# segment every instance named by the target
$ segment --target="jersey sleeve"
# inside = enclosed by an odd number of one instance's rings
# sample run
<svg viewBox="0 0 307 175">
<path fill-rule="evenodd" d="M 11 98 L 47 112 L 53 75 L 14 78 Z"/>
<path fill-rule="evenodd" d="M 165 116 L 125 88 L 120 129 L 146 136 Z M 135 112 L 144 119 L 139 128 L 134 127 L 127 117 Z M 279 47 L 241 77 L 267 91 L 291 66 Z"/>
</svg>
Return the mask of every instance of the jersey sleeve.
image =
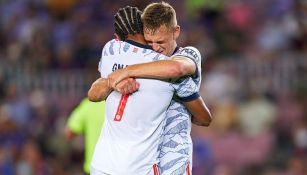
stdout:
<svg viewBox="0 0 307 175">
<path fill-rule="evenodd" d="M 199 97 L 198 88 L 197 84 L 195 83 L 191 77 L 186 77 L 188 78 L 184 78 L 180 79 L 172 84 L 172 86 L 175 90 L 175 95 L 183 102 L 188 102 L 196 99 Z"/>
<path fill-rule="evenodd" d="M 171 57 L 180 56 L 185 57 L 190 59 L 194 62 L 196 66 L 196 70 L 194 75 L 192 77 L 195 82 L 200 86 L 201 74 L 201 59 L 202 61 L 201 55 L 199 51 L 199 50 L 194 47 L 190 46 L 182 48 L 179 52 L 178 52 Z"/>
<path fill-rule="evenodd" d="M 84 116 L 86 116 L 86 111 L 83 109 L 86 108 L 86 100 L 84 99 L 74 110 L 71 114 L 68 119 L 67 126 L 68 128 L 74 132 L 74 133 L 79 134 L 83 133 L 84 129 L 84 124 L 85 124 L 84 120 L 85 120 Z"/>
</svg>

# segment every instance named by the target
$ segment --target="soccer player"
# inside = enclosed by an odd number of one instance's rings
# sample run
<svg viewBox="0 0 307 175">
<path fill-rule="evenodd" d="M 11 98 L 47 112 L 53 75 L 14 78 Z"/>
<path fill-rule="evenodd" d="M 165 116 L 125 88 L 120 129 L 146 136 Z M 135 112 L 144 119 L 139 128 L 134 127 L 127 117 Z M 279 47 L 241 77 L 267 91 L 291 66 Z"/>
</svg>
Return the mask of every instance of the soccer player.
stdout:
<svg viewBox="0 0 307 175">
<path fill-rule="evenodd" d="M 166 112 L 175 91 L 180 100 L 189 101 L 194 100 L 199 97 L 197 86 L 190 77 L 182 82 L 189 83 L 189 87 L 185 87 L 180 83 L 168 83 L 170 82 L 151 79 L 138 79 L 138 83 L 140 83 L 139 90 L 133 94 L 127 95 L 123 95 L 115 91 L 111 92 L 106 100 L 106 119 L 102 129 L 100 137 L 96 147 L 92 162 L 91 174 L 96 175 L 104 174 L 135 175 L 158 174 L 157 163 L 159 162 L 158 157 L 158 146 L 161 141 L 162 128 L 164 125 Z M 117 35 L 122 41 L 118 40 L 110 40 L 104 47 L 99 67 L 101 77 L 105 78 L 114 71 L 138 63 L 143 63 L 166 58 L 165 56 L 159 53 L 152 51 L 146 43 L 142 34 L 143 29 L 140 18 L 141 12 L 132 7 L 127 7 L 119 10 L 115 16 L 115 31 Z"/>
<path fill-rule="evenodd" d="M 144 33 L 145 39 L 149 45 L 151 45 L 155 51 L 170 56 L 172 55 L 173 60 L 179 62 L 183 65 L 189 65 L 181 67 L 190 67 L 186 71 L 182 71 L 184 75 L 190 75 L 199 89 L 201 82 L 201 57 L 200 53 L 196 48 L 192 47 L 178 48 L 176 41 L 180 33 L 180 27 L 177 23 L 175 11 L 171 5 L 165 2 L 149 4 L 144 10 L 142 16 L 142 20 L 144 27 Z M 193 110 L 187 110 L 181 102 L 177 100 L 173 100 L 167 112 L 166 126 L 164 127 L 163 142 L 160 146 L 161 151 L 159 156 L 160 158 L 160 162 L 159 166 L 161 173 L 166 175 L 171 174 L 191 174 L 192 158 L 192 142 L 190 134 L 191 128 L 191 120 L 195 123 L 207 126 L 211 120 L 211 116 L 208 110 L 207 116 L 200 117 L 198 123 L 195 119 L 199 114 Z M 122 80 L 131 77 L 162 78 L 170 75 L 168 70 L 172 63 L 173 62 L 158 61 L 150 63 L 133 65 L 109 75 L 109 82 L 113 88 Z M 185 85 L 190 86 L 187 82 Z M 190 64 L 192 60 L 194 64 Z"/>
<path fill-rule="evenodd" d="M 94 103 L 88 100 L 88 98 L 84 98 L 80 103 L 73 111 L 69 117 L 67 122 L 67 126 L 65 132 L 66 138 L 70 140 L 74 138 L 79 135 L 83 134 L 85 141 L 85 156 L 84 160 L 83 169 L 86 174 L 90 174 L 90 166 L 95 147 L 103 124 L 104 119 L 105 107 L 105 102 Z"/>
</svg>

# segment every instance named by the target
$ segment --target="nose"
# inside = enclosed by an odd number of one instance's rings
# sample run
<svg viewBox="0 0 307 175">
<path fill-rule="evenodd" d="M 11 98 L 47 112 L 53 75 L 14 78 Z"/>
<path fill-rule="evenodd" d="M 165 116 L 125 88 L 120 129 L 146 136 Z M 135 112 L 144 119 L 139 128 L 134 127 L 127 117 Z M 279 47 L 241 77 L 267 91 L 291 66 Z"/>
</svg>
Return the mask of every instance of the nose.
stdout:
<svg viewBox="0 0 307 175">
<path fill-rule="evenodd" d="M 153 50 L 157 52 L 159 52 L 160 46 L 158 44 L 154 43 L 152 45 Z"/>
</svg>

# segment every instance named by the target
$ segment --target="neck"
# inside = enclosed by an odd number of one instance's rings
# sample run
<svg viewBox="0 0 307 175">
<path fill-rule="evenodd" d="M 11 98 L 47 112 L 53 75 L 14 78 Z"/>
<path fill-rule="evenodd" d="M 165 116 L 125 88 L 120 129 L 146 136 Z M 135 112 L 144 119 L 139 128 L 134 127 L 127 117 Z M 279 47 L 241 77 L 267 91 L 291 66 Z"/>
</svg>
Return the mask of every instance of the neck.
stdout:
<svg viewBox="0 0 307 175">
<path fill-rule="evenodd" d="M 138 34 L 132 35 L 128 34 L 127 39 L 127 40 L 131 40 L 139 43 L 142 44 L 146 45 L 147 44 L 145 40 L 143 35 L 142 34 Z"/>
<path fill-rule="evenodd" d="M 177 43 L 175 41 L 175 43 L 172 50 L 171 49 L 171 54 L 170 52 L 168 56 L 172 56 L 176 50 L 177 48 Z"/>
</svg>

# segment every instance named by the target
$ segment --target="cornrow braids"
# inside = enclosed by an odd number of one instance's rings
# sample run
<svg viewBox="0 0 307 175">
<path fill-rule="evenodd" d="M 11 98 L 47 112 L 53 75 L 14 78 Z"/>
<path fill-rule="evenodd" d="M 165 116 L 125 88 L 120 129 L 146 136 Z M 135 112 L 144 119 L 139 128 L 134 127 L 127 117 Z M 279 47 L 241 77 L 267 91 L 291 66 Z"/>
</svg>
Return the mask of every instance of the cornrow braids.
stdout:
<svg viewBox="0 0 307 175">
<path fill-rule="evenodd" d="M 137 33 L 139 33 L 143 34 L 143 24 L 141 18 L 142 12 L 135 7 L 133 8 L 132 9 L 132 13 L 131 13 L 135 27 Z"/>
<path fill-rule="evenodd" d="M 115 32 L 119 37 L 121 40 L 125 41 L 127 37 L 128 34 L 133 34 L 131 35 L 138 34 L 143 34 L 143 25 L 141 20 L 141 16 L 142 12 L 136 7 L 133 7 L 127 6 L 123 8 L 120 8 L 116 14 L 114 16 L 114 24 Z"/>
</svg>

